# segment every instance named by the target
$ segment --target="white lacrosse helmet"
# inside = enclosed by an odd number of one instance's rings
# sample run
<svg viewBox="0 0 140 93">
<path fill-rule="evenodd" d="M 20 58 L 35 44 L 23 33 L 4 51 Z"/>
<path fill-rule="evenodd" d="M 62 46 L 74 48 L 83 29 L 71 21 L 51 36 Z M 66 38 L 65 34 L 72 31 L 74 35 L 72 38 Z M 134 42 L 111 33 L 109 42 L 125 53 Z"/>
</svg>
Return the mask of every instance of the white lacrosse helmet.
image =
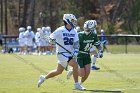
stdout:
<svg viewBox="0 0 140 93">
<path fill-rule="evenodd" d="M 95 24 L 93 20 L 89 20 L 84 23 L 84 27 L 83 28 L 85 32 L 87 35 L 92 31 L 93 31 L 94 27 L 95 29 Z"/>
<path fill-rule="evenodd" d="M 46 28 L 46 31 L 51 32 L 51 29 L 48 25 Z"/>
<path fill-rule="evenodd" d="M 76 28 L 77 33 L 78 32 L 80 32 L 80 27 L 78 25 Z"/>
<path fill-rule="evenodd" d="M 46 28 L 44 27 L 41 28 L 42 31 L 46 31 Z"/>
<path fill-rule="evenodd" d="M 31 30 L 33 28 L 31 26 L 27 26 L 27 30 Z"/>
<path fill-rule="evenodd" d="M 20 27 L 19 30 L 19 32 L 21 32 L 25 31 L 25 28 L 24 27 Z"/>
<path fill-rule="evenodd" d="M 63 20 L 68 24 L 72 26 L 72 28 L 75 28 L 77 24 L 77 20 L 75 16 L 72 14 L 64 14 L 63 16 Z"/>
<path fill-rule="evenodd" d="M 37 28 L 37 32 L 41 31 L 41 28 Z"/>
<path fill-rule="evenodd" d="M 103 28 L 102 30 L 101 28 L 101 32 L 104 32 Z"/>
</svg>

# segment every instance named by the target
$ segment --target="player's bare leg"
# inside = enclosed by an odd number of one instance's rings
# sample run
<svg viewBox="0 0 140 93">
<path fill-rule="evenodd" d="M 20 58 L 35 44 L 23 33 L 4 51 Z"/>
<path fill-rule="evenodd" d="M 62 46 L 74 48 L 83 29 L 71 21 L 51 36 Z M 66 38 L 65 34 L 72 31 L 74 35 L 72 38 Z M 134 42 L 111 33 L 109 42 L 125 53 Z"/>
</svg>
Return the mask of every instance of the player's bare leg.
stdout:
<svg viewBox="0 0 140 93">
<path fill-rule="evenodd" d="M 65 68 L 61 65 L 59 63 L 56 69 L 51 71 L 47 74 L 45 78 L 47 79 L 58 75 L 62 73 L 64 69 Z"/>
<path fill-rule="evenodd" d="M 74 87 L 75 85 L 75 89 L 82 90 L 86 90 L 84 87 L 79 84 L 78 79 L 78 66 L 75 60 L 76 59 L 72 59 L 69 63 L 69 65 L 73 67 L 73 77 L 75 82 Z"/>
<path fill-rule="evenodd" d="M 51 71 L 46 75 L 41 75 L 38 82 L 38 86 L 39 88 L 41 84 L 47 79 L 51 78 L 60 74 L 63 72 L 64 68 L 62 65 L 58 64 L 57 68 Z"/>
<path fill-rule="evenodd" d="M 73 58 L 69 63 L 70 67 L 71 65 L 73 69 L 73 76 L 75 83 L 78 82 L 78 66 L 75 60 Z"/>
<path fill-rule="evenodd" d="M 82 84 L 88 77 L 90 73 L 90 66 L 92 65 L 89 64 L 85 65 L 85 67 L 81 69 L 82 70 L 78 72 L 81 72 L 81 80 L 80 84 Z M 83 74 L 82 75 L 82 73 L 83 73 Z"/>
</svg>

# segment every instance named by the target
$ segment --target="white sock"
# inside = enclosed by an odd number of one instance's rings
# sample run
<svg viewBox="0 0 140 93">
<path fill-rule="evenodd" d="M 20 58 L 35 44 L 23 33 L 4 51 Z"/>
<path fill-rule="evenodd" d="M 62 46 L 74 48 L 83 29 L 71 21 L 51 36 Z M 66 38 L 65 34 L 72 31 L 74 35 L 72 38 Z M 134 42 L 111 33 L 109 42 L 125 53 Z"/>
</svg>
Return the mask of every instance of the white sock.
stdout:
<svg viewBox="0 0 140 93">
<path fill-rule="evenodd" d="M 80 84 L 77 82 L 75 82 L 75 85 Z"/>
<path fill-rule="evenodd" d="M 79 84 L 81 85 L 83 82 L 80 81 Z"/>
<path fill-rule="evenodd" d="M 42 75 L 44 80 L 46 80 L 46 75 Z"/>
<path fill-rule="evenodd" d="M 92 65 L 96 66 L 95 65 L 96 61 L 97 57 L 96 58 L 93 54 L 91 57 L 92 57 Z"/>
</svg>

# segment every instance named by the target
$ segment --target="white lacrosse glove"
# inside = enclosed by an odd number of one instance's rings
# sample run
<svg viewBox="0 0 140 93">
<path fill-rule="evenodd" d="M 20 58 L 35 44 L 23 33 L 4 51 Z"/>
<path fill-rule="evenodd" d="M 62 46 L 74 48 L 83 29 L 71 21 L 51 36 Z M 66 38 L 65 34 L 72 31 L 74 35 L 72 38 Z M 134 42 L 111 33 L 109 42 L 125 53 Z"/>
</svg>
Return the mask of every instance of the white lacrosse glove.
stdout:
<svg viewBox="0 0 140 93">
<path fill-rule="evenodd" d="M 98 58 L 102 58 L 103 56 L 103 52 L 104 51 L 100 50 L 98 52 Z"/>
<path fill-rule="evenodd" d="M 75 49 L 72 54 L 73 56 L 73 58 L 77 58 L 78 52 L 79 52 L 78 49 Z"/>
<path fill-rule="evenodd" d="M 49 38 L 49 43 L 54 44 L 56 43 L 56 39 L 53 39 Z"/>
</svg>

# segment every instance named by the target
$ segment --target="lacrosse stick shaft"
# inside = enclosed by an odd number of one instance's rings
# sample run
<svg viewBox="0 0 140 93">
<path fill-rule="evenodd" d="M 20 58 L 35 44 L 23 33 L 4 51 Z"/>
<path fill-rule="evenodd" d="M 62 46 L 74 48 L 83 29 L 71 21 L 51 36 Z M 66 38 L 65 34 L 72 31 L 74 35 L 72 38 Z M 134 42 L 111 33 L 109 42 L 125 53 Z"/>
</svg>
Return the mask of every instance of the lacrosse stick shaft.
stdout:
<svg viewBox="0 0 140 93">
<path fill-rule="evenodd" d="M 72 55 L 72 52 L 71 52 L 67 49 L 57 42 L 55 41 L 56 44 L 65 50 L 70 54 Z M 48 38 L 52 40 L 50 37 Z"/>
</svg>

